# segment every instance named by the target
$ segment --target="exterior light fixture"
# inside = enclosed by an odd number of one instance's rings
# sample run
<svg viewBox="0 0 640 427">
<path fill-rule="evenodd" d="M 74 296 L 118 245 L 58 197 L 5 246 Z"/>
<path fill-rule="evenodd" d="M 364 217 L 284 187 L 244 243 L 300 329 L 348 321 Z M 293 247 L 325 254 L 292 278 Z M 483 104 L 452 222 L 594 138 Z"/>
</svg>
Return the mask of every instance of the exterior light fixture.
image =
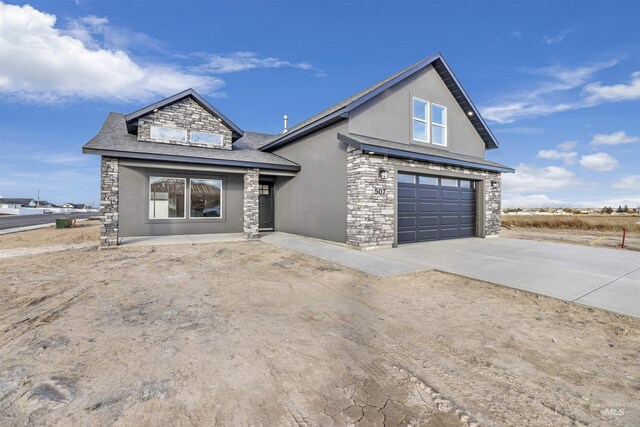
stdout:
<svg viewBox="0 0 640 427">
<path fill-rule="evenodd" d="M 471 117 L 472 115 L 473 117 L 474 113 L 473 111 L 469 111 L 468 110 L 467 115 Z"/>
<path fill-rule="evenodd" d="M 380 169 L 379 171 L 379 175 L 381 179 L 386 180 L 388 177 L 388 171 L 384 169 Z"/>
<path fill-rule="evenodd" d="M 495 189 L 496 188 L 498 188 L 498 182 L 493 180 L 491 182 L 491 187 Z"/>
</svg>

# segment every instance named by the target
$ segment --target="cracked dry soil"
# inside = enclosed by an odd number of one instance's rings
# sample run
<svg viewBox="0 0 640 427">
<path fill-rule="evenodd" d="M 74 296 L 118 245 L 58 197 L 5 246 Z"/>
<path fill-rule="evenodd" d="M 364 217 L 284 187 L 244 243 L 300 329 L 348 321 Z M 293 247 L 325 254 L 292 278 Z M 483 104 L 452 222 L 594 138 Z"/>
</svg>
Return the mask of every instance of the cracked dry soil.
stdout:
<svg viewBox="0 0 640 427">
<path fill-rule="evenodd" d="M 232 243 L 66 251 L 0 260 L 0 425 L 150 425 L 358 426 L 571 425 L 637 425 L 640 421 L 638 363 L 640 356 L 639 320 L 441 273 L 429 272 L 379 279 L 260 242 Z M 611 407 L 624 409 L 623 416 L 605 412 Z"/>
</svg>

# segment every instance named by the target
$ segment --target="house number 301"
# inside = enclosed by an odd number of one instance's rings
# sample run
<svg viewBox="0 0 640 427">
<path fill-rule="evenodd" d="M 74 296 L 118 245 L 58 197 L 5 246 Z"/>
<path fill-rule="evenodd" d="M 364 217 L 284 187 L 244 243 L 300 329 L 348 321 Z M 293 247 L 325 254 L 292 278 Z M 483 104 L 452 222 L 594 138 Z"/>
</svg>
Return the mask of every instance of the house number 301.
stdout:
<svg viewBox="0 0 640 427">
<path fill-rule="evenodd" d="M 384 188 L 375 188 L 375 194 L 378 195 L 385 195 L 386 193 L 386 189 Z"/>
</svg>

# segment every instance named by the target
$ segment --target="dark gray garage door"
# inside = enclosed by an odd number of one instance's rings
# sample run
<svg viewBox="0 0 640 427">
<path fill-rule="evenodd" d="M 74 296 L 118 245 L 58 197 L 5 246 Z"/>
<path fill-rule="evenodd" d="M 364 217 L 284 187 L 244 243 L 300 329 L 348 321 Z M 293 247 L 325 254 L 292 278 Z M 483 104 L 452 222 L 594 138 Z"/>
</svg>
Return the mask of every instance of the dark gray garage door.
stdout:
<svg viewBox="0 0 640 427">
<path fill-rule="evenodd" d="M 398 243 L 404 243 L 457 238 L 464 237 L 472 237 L 476 235 L 476 190 L 474 181 L 423 175 L 406 174 L 398 173 Z"/>
</svg>

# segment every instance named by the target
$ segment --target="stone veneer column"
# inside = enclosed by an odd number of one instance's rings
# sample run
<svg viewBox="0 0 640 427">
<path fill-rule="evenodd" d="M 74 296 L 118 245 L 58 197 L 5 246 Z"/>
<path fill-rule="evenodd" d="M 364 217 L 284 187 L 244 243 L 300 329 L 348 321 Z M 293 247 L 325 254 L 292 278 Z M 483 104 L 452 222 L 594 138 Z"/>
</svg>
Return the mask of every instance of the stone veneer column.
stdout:
<svg viewBox="0 0 640 427">
<path fill-rule="evenodd" d="M 117 158 L 101 157 L 101 177 L 100 226 L 100 247 L 113 247 L 118 245 L 118 226 L 119 190 L 118 186 L 119 176 L 119 163 Z"/>
<path fill-rule="evenodd" d="M 259 237 L 258 227 L 259 229 L 259 169 L 249 169 L 244 176 L 244 234 L 246 239 L 254 239 Z"/>
<path fill-rule="evenodd" d="M 501 173 L 490 173 L 485 181 L 485 237 L 499 236 L 501 228 Z M 494 188 L 491 183 L 492 181 L 496 183 L 496 187 Z"/>
<path fill-rule="evenodd" d="M 347 244 L 363 249 L 375 247 L 390 247 L 393 243 L 394 238 L 395 180 L 395 172 L 387 157 L 383 156 L 365 154 L 360 150 L 353 147 L 348 147 L 347 160 Z M 385 169 L 388 173 L 387 179 L 380 178 L 380 169 Z"/>
</svg>

